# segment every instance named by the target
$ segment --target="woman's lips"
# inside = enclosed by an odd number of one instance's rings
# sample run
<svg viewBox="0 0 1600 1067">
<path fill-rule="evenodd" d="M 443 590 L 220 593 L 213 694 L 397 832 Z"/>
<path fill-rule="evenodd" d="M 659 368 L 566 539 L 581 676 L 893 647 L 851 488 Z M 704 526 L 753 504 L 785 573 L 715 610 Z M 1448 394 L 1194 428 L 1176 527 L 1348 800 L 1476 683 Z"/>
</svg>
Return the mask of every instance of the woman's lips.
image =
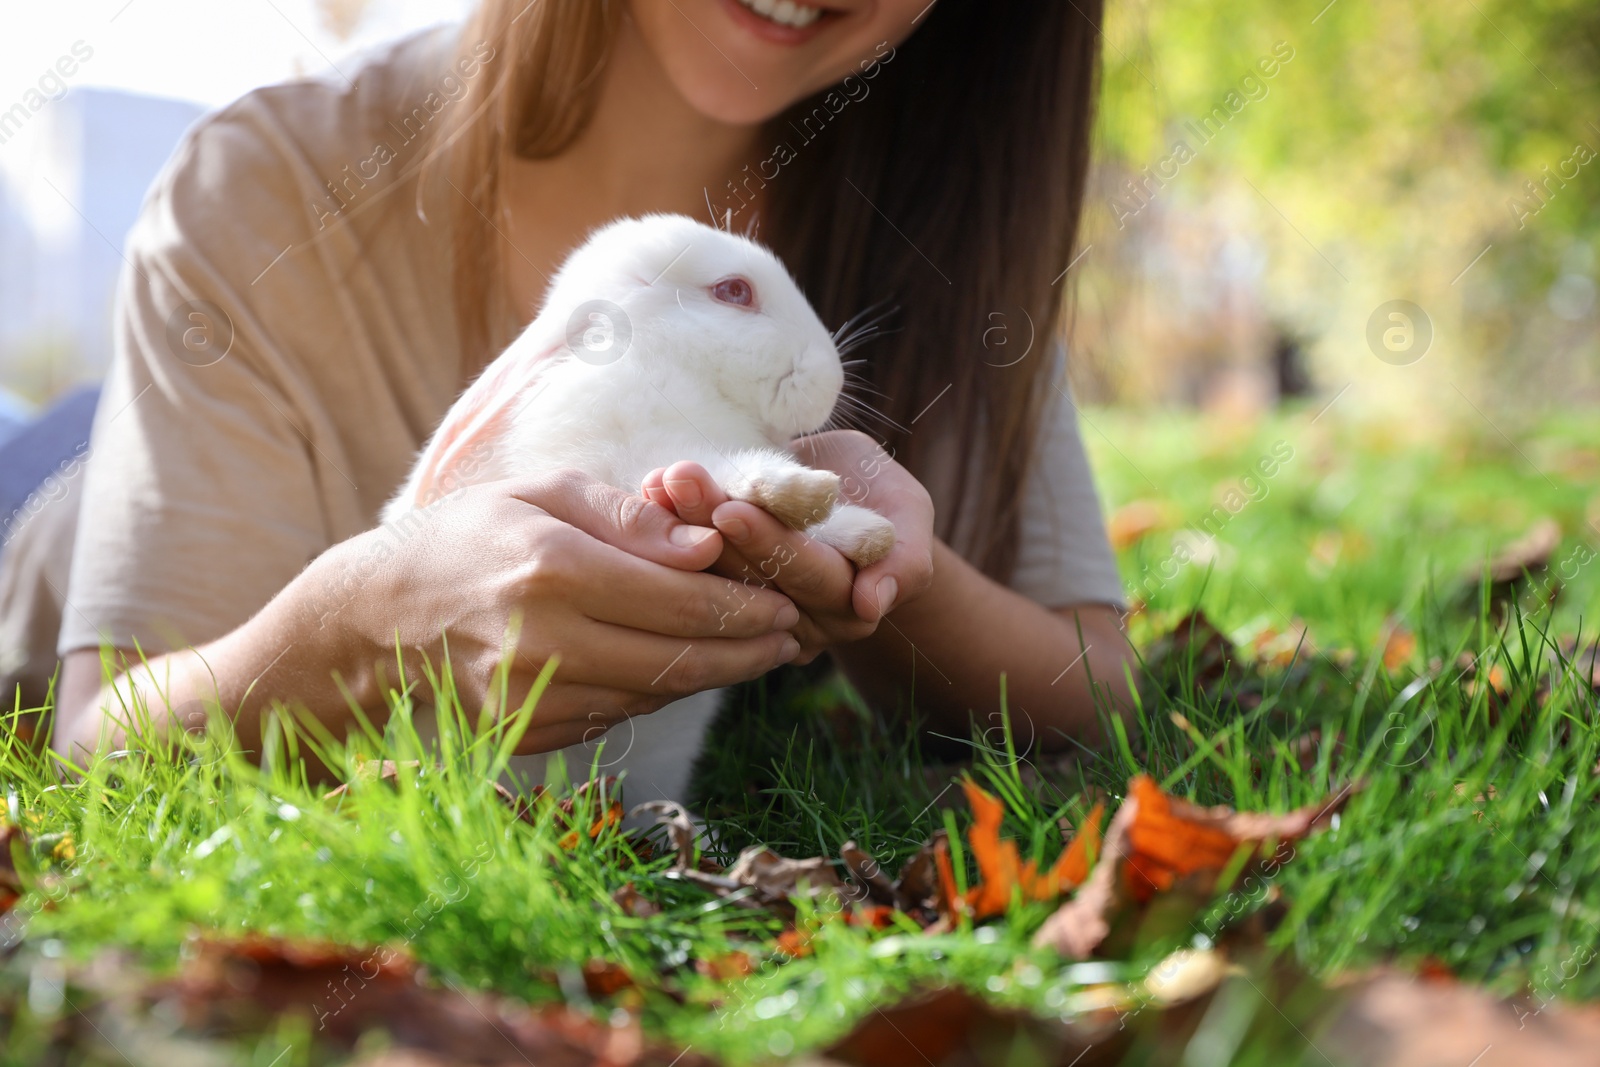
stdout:
<svg viewBox="0 0 1600 1067">
<path fill-rule="evenodd" d="M 787 0 L 793 9 L 810 8 L 821 12 L 814 20 L 803 26 L 796 26 L 777 21 L 757 12 L 740 0 L 722 0 L 722 4 L 734 22 L 761 39 L 777 44 L 798 45 L 809 41 L 844 13 L 810 5 L 799 5 Z M 772 5 L 775 11 L 784 0 L 773 0 Z M 753 0 L 765 4 L 767 0 Z"/>
</svg>

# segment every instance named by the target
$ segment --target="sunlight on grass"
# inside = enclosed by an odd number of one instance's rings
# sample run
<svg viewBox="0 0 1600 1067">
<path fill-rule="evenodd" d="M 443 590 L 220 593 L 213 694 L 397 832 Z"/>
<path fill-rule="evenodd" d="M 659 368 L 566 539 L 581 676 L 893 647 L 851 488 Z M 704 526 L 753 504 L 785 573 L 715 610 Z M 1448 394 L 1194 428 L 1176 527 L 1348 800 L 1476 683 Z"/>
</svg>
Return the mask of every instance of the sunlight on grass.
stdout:
<svg viewBox="0 0 1600 1067">
<path fill-rule="evenodd" d="M 1227 551 L 1206 567 L 1192 565 L 1153 597 L 1134 633 L 1151 656 L 1134 717 L 1105 752 L 1055 760 L 1018 752 L 1019 723 L 959 743 L 979 782 L 1006 802 L 1006 830 L 1028 858 L 1049 862 L 1061 849 L 1060 819 L 1077 824 L 1097 796 L 1119 797 L 1132 774 L 1147 772 L 1176 796 L 1275 812 L 1318 802 L 1349 782 L 1363 784 L 1331 831 L 1295 844 L 1296 856 L 1266 883 L 1233 893 L 1178 926 L 1142 929 L 1125 961 L 1088 970 L 1028 946 L 1050 906 L 1017 902 L 1005 920 L 928 935 L 909 922 L 873 932 L 801 907 L 797 926 L 812 933 L 811 954 L 792 959 L 776 947 L 781 920 L 672 876 L 670 851 L 605 823 L 599 789 L 576 798 L 570 819 L 546 803 L 522 819 L 494 786 L 536 705 L 494 721 L 459 705 L 446 667 L 423 702 L 394 693 L 388 719 L 340 740 L 280 713 L 251 763 L 225 731 L 158 742 L 144 733 L 70 777 L 13 731 L 0 731 L 5 819 L 29 835 L 16 857 L 28 893 L 6 920 L 6 941 L 26 935 L 18 960 L 87 959 L 109 945 L 132 951 L 157 972 L 174 969 L 196 931 L 326 939 L 353 946 L 404 945 L 438 982 L 590 1007 L 581 969 L 595 959 L 621 964 L 634 983 L 593 1010 L 627 1006 L 661 1039 L 740 1063 L 821 1048 L 862 1017 L 920 987 L 951 983 L 1042 1016 L 1071 1017 L 1085 988 L 1112 975 L 1135 978 L 1175 948 L 1221 938 L 1227 926 L 1280 898 L 1287 907 L 1267 944 L 1321 978 L 1384 960 L 1433 961 L 1496 990 L 1575 999 L 1600 997 L 1600 970 L 1572 962 L 1600 938 L 1600 821 L 1593 818 L 1600 750 L 1591 677 L 1565 660 L 1556 638 L 1577 632 L 1596 579 L 1584 572 L 1554 611 L 1493 623 L 1487 604 L 1451 592 L 1487 541 L 1473 516 L 1485 501 L 1512 494 L 1492 532 L 1503 541 L 1540 514 L 1581 510 L 1582 491 L 1536 484 L 1476 445 L 1458 455 L 1366 454 L 1302 426 L 1295 461 L 1217 540 Z M 874 716 L 826 672 L 787 670 L 737 693 L 694 777 L 709 855 L 725 862 L 744 845 L 763 842 L 787 856 L 832 855 L 851 838 L 893 870 L 938 829 L 966 828 L 955 766 L 929 767 L 928 741 Z M 1248 649 L 1218 674 L 1189 647 L 1155 659 L 1153 635 L 1198 602 L 1237 637 L 1266 624 L 1253 582 L 1308 624 L 1306 647 L 1252 662 Z M 1177 519 L 1123 553 L 1133 574 L 1208 500 L 1208 489 L 1255 458 L 1261 439 L 1179 457 L 1158 433 L 1132 461 L 1196 492 L 1170 504 Z M 7 1062 L 26 1062 L 60 1007 L 27 1000 Z M 1330 527 L 1365 549 L 1321 574 L 1308 572 L 1304 546 Z M 1417 647 L 1385 667 L 1380 634 L 1401 601 Z M 740 950 L 753 958 L 749 977 L 723 982 L 695 965 Z M 1329 486 L 1367 479 L 1375 463 L 1389 468 L 1392 483 L 1332 505 Z M 629 885 L 660 912 L 635 916 L 613 897 Z M 350 787 L 307 780 L 305 754 L 314 755 Z M 0 999 L 24 978 L 0 967 Z M 306 1006 L 311 1019 L 339 1009 L 333 1000 Z M 371 773 L 377 760 L 396 761 L 392 780 Z M 438 708 L 437 741 L 417 723 Z M 1137 474 L 1114 477 L 1113 494 L 1127 493 Z M 959 879 L 972 872 L 954 839 Z"/>
</svg>

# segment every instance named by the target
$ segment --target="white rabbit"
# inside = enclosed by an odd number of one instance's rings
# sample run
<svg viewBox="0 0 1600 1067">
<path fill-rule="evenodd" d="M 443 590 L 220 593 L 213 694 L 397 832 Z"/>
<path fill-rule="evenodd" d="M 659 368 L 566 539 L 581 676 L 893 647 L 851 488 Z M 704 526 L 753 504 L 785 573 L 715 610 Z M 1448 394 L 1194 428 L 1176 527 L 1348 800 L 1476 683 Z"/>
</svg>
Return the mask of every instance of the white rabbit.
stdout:
<svg viewBox="0 0 1600 1067">
<path fill-rule="evenodd" d="M 789 440 L 825 425 L 844 386 L 843 367 L 833 339 L 778 258 L 755 242 L 672 214 L 616 221 L 598 230 L 569 257 L 551 282 L 539 316 L 457 400 L 424 448 L 404 486 L 384 510 L 385 523 L 467 485 L 571 467 L 625 491 L 637 492 L 646 473 L 680 460 L 698 461 L 732 499 L 749 501 L 865 567 L 885 556 L 896 542 L 892 523 L 867 508 L 840 502 L 840 477 L 804 466 L 786 449 Z"/>
</svg>

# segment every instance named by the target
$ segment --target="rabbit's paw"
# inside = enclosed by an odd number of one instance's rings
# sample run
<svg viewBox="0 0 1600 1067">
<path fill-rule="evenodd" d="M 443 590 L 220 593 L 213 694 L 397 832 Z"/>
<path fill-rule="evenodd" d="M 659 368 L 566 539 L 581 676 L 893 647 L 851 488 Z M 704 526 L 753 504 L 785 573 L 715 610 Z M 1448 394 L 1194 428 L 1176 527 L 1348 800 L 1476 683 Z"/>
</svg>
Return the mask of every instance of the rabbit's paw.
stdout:
<svg viewBox="0 0 1600 1067">
<path fill-rule="evenodd" d="M 775 457 L 773 461 L 757 463 L 725 488 L 731 498 L 746 501 L 762 507 L 792 529 L 803 529 L 829 515 L 838 499 L 841 479 L 833 472 L 810 469 L 791 460 L 780 460 Z"/>
<path fill-rule="evenodd" d="M 893 524 L 881 515 L 866 508 L 847 503 L 837 506 L 825 520 L 807 529 L 808 534 L 817 540 L 838 550 L 860 568 L 864 568 L 886 557 L 895 545 L 897 539 Z"/>
</svg>

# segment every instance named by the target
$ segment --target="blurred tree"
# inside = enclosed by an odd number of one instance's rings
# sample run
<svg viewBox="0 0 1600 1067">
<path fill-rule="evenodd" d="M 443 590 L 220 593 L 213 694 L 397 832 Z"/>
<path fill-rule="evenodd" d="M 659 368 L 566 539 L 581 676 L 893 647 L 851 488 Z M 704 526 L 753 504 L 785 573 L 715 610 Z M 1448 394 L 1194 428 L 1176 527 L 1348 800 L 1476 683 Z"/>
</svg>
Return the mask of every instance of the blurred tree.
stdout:
<svg viewBox="0 0 1600 1067">
<path fill-rule="evenodd" d="M 1318 377 L 1330 391 L 1349 381 L 1373 393 L 1392 383 L 1366 341 L 1368 317 L 1385 301 L 1404 298 L 1422 306 L 1432 323 L 1433 350 L 1408 381 L 1467 382 L 1501 400 L 1558 393 L 1565 399 L 1600 388 L 1596 364 L 1596 249 L 1600 233 L 1600 6 L 1589 0 L 1393 0 L 1385 4 L 1314 0 L 1275 7 L 1238 2 L 1126 0 L 1108 12 L 1098 166 L 1085 241 L 1097 245 L 1081 267 L 1078 348 L 1097 364 L 1091 379 L 1114 397 L 1181 400 L 1186 367 L 1250 367 L 1269 377 L 1274 320 L 1305 340 Z"/>
</svg>

